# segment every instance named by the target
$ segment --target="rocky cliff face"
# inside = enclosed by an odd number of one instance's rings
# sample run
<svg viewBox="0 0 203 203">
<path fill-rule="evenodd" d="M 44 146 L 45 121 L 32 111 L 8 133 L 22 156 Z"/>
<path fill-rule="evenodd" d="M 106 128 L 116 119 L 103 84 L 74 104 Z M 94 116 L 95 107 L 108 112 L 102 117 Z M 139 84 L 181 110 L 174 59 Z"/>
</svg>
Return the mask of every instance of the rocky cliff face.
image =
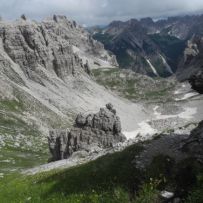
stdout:
<svg viewBox="0 0 203 203">
<path fill-rule="evenodd" d="M 93 39 L 90 34 L 86 31 L 74 21 L 72 21 L 68 20 L 65 16 L 54 16 L 53 19 L 58 25 L 59 27 L 57 31 L 56 30 L 55 25 L 51 25 L 50 21 L 48 24 L 48 28 L 51 28 L 51 31 L 55 32 L 58 36 L 59 33 L 61 35 L 63 39 L 68 40 L 72 46 L 74 53 L 77 53 L 79 56 L 83 61 L 85 64 L 87 59 L 91 68 L 97 68 L 105 66 L 106 67 L 118 66 L 115 56 L 104 49 L 104 45 L 99 42 L 94 40 Z"/>
<path fill-rule="evenodd" d="M 155 21 L 150 18 L 146 18 L 139 20 L 133 19 L 126 22 L 117 21 L 113 22 L 105 28 L 96 31 L 93 36 L 96 39 L 100 41 L 104 44 L 105 48 L 113 52 L 117 57 L 120 66 L 124 68 L 129 68 L 139 73 L 146 74 L 150 76 L 159 76 L 166 77 L 171 75 L 177 71 L 179 64 L 185 54 L 183 53 L 189 39 L 191 44 L 193 40 L 193 35 L 197 35 L 202 36 L 203 32 L 203 15 L 198 15 L 196 16 L 170 17 L 171 18 Z M 186 48 L 185 52 L 189 52 Z M 187 47 L 191 49 L 190 45 Z"/>
<path fill-rule="evenodd" d="M 50 131 L 50 135 L 48 140 L 49 142 L 49 148 L 52 156 L 51 160 L 54 161 L 65 159 L 71 156 L 75 152 L 81 151 L 86 152 L 97 151 L 106 148 L 113 147 L 114 144 L 125 141 L 125 136 L 121 132 L 121 125 L 120 118 L 116 115 L 116 111 L 110 103 L 106 105 L 106 108 L 101 108 L 99 112 L 95 114 L 90 114 L 86 116 L 79 113 L 76 119 L 74 127 L 70 131 L 62 130 L 54 130 Z"/>
<path fill-rule="evenodd" d="M 71 44 L 68 40 L 64 40 L 57 32 L 58 31 L 57 26 L 53 29 L 50 28 L 52 24 L 52 28 L 55 21 L 48 23 L 50 22 L 39 23 L 28 21 L 22 19 L 16 22 L 12 23 L 7 23 L 1 22 L 0 27 L 1 51 L 4 51 L 4 55 L 1 53 L 1 68 L 6 68 L 6 62 L 9 63 L 7 58 L 11 59 L 15 63 L 19 65 L 26 76 L 34 80 L 34 81 L 38 81 L 37 74 L 36 74 L 39 67 L 45 68 L 47 70 L 53 72 L 62 79 L 70 75 L 74 75 L 76 71 L 81 72 L 83 67 L 81 60 L 77 55 L 73 53 Z"/>
<path fill-rule="evenodd" d="M 9 23 L 1 21 L 0 28 L 1 49 L 6 53 L 6 55 L 21 67 L 27 76 L 37 80 L 37 79 L 35 74 L 38 66 L 43 67 L 49 71 L 53 71 L 62 79 L 69 75 L 73 75 L 77 72 L 81 72 L 85 68 L 84 64 L 88 61 L 89 65 L 98 64 L 97 61 L 101 61 L 101 63 L 105 63 L 110 66 L 116 65 L 116 60 L 112 55 L 112 57 L 106 52 L 101 44 L 93 40 L 87 32 L 86 32 L 79 26 L 74 21 L 70 21 L 63 16 L 54 16 L 53 19 L 47 19 L 40 23 L 24 19 L 24 18 L 13 23 Z M 86 58 L 82 55 L 83 53 L 87 54 Z M 3 56 L 1 56 L 2 60 L 3 61 Z"/>
<path fill-rule="evenodd" d="M 149 75 L 150 76 L 160 76 L 165 77 L 173 74 L 173 72 L 167 61 L 165 56 L 151 38 L 148 36 L 146 28 L 142 26 L 141 22 L 134 19 L 132 19 L 126 22 L 117 21 L 113 22 L 103 31 L 94 35 L 94 38 L 103 42 L 106 48 L 111 51 L 116 55 L 119 65 L 123 68 L 128 68 L 133 70 L 136 72 Z"/>
<path fill-rule="evenodd" d="M 184 52 L 184 56 L 181 62 L 177 71 L 177 76 L 179 80 L 185 80 L 189 79 L 192 75 L 199 73 L 198 72 L 203 70 L 203 39 L 202 35 L 195 35 L 188 41 L 187 46 Z"/>
</svg>

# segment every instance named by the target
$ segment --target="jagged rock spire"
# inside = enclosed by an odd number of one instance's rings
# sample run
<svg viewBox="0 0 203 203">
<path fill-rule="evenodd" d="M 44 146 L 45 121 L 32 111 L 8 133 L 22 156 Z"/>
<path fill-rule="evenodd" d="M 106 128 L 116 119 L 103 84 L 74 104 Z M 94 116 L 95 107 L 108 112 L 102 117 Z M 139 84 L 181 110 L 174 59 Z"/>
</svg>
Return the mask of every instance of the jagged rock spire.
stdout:
<svg viewBox="0 0 203 203">
<path fill-rule="evenodd" d="M 111 103 L 106 105 L 106 108 L 101 108 L 99 112 L 95 114 L 91 114 L 85 115 L 81 114 L 81 113 L 77 115 L 74 126 L 69 132 L 65 130 L 51 130 L 48 138 L 49 146 L 52 157 L 52 161 L 55 161 L 68 158 L 76 151 L 84 151 L 89 152 L 93 150 L 101 149 L 111 147 L 116 143 L 125 141 L 125 137 L 121 132 L 121 125 L 120 118 L 116 115 L 116 111 Z"/>
</svg>

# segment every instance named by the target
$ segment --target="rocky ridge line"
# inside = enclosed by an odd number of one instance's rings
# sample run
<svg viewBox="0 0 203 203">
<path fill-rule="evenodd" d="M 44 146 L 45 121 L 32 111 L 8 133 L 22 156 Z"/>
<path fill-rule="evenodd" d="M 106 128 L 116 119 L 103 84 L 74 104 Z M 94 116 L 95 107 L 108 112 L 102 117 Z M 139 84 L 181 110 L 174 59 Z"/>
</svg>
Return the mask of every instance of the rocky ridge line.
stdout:
<svg viewBox="0 0 203 203">
<path fill-rule="evenodd" d="M 104 49 L 102 45 L 91 38 L 91 36 L 81 27 L 74 21 L 70 21 L 64 16 L 58 16 L 54 15 L 54 17 L 41 22 L 31 21 L 24 16 L 19 20 L 12 22 L 0 21 L 0 66 L 2 71 L 6 72 L 7 67 L 12 65 L 13 62 L 19 65 L 23 71 L 28 77 L 36 82 L 43 83 L 39 76 L 43 74 L 40 69 L 45 69 L 48 71 L 54 72 L 59 78 L 64 79 L 68 76 L 77 74 L 85 71 L 89 73 L 89 67 L 88 58 L 79 57 L 80 53 L 77 53 L 74 49 L 76 48 L 82 52 L 86 52 L 91 60 L 95 59 L 106 62 L 110 66 L 116 65 L 116 60 L 112 58 L 108 54 Z M 101 57 L 101 53 L 105 53 L 105 55 Z"/>
</svg>

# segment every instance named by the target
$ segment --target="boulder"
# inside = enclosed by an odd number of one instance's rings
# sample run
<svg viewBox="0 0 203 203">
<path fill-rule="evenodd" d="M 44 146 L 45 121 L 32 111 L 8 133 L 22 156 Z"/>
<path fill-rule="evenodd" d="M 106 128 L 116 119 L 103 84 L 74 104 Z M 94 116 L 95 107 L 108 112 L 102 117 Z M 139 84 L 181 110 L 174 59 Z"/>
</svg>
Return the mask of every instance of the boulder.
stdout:
<svg viewBox="0 0 203 203">
<path fill-rule="evenodd" d="M 89 152 L 101 150 L 107 148 L 113 147 L 115 143 L 124 142 L 126 138 L 121 132 L 122 129 L 120 119 L 116 114 L 116 110 L 112 107 L 114 106 L 110 103 L 106 105 L 106 108 L 101 108 L 99 112 L 95 114 L 87 114 L 89 115 L 78 114 L 76 118 L 75 123 L 72 129 L 68 132 L 65 130 L 51 130 L 49 133 L 49 139 L 48 137 L 49 146 L 52 157 L 51 161 L 55 161 L 65 159 L 71 156 L 75 152 L 81 151 L 85 152 Z"/>
</svg>

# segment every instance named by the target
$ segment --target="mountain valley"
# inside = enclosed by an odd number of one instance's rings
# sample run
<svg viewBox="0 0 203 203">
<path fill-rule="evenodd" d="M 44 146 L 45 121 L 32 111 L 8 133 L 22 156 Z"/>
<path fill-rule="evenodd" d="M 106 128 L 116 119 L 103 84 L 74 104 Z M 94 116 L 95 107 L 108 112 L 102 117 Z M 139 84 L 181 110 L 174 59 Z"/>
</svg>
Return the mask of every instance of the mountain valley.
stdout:
<svg viewBox="0 0 203 203">
<path fill-rule="evenodd" d="M 36 202 L 101 203 L 153 203 L 172 202 L 201 203 L 202 197 L 193 195 L 192 191 L 202 193 L 202 120 L 203 116 L 202 73 L 203 35 L 201 27 L 203 23 L 202 15 L 196 16 L 172 17 L 165 20 L 152 21 L 151 17 L 139 20 L 131 19 L 126 22 L 114 21 L 107 26 L 89 28 L 88 31 L 74 21 L 62 15 L 54 15 L 41 21 L 30 20 L 23 14 L 20 19 L 13 21 L 0 20 L 0 184 L 0 202 Z M 166 198 L 159 192 L 172 191 L 172 198 Z M 65 151 L 66 157 L 57 155 Z M 195 196 L 198 200 L 190 201 Z"/>
</svg>

